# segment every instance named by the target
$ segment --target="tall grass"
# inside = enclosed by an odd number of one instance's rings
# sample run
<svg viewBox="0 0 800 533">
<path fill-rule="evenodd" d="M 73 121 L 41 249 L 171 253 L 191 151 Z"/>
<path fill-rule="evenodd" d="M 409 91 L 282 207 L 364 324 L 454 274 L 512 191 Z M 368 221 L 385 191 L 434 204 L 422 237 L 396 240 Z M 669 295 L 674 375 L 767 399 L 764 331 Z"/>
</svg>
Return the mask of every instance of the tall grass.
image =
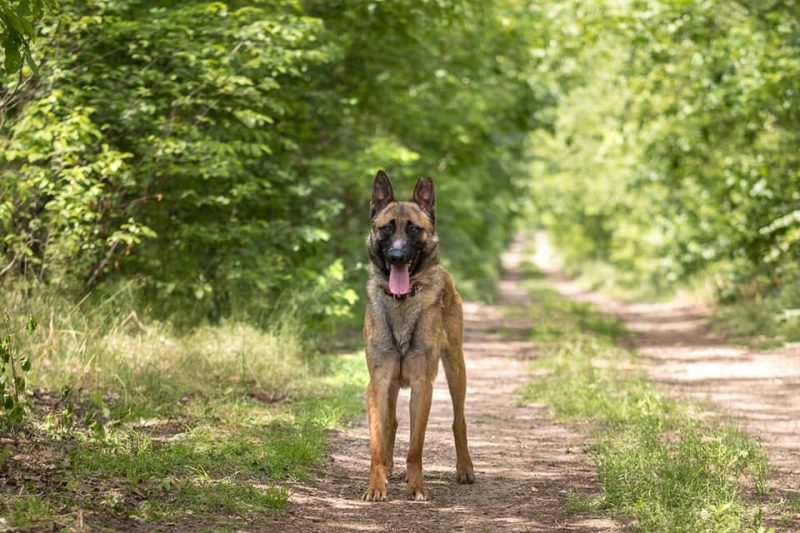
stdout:
<svg viewBox="0 0 800 533">
<path fill-rule="evenodd" d="M 115 291 L 99 296 L 91 296 L 74 305 L 56 292 L 7 289 L 3 291 L 3 307 L 10 315 L 20 320 L 31 315 L 37 317 L 41 325 L 36 335 L 22 339 L 20 349 L 33 356 L 30 380 L 34 387 L 57 391 L 66 388 L 105 391 L 124 404 L 168 408 L 176 400 L 189 395 L 217 396 L 235 389 L 252 389 L 271 394 L 288 394 L 309 370 L 301 327 L 292 312 L 277 314 L 268 329 L 260 329 L 242 322 L 226 321 L 216 324 L 202 324 L 190 329 L 176 327 L 168 322 L 150 320 L 138 311 L 135 291 L 130 283 Z"/>
<path fill-rule="evenodd" d="M 292 308 L 275 314 L 265 330 L 233 320 L 187 328 L 152 319 L 138 309 L 135 289 L 128 284 L 115 291 L 91 296 L 76 304 L 55 292 L 3 287 L 2 308 L 21 322 L 29 315 L 37 316 L 41 324 L 34 337 L 19 337 L 19 350 L 32 356 L 27 420 L 15 430 L 25 437 L 18 442 L 37 442 L 35 450 L 23 450 L 20 444 L 0 445 L 0 469 L 11 482 L 0 487 L 0 514 L 10 526 L 36 529 L 98 527 L 117 522 L 122 530 L 147 525 L 157 528 L 194 528 L 186 520 L 199 520 L 211 529 L 246 527 L 249 519 L 285 508 L 290 493 L 286 481 L 306 477 L 319 464 L 327 449 L 326 431 L 361 413 L 366 374 L 361 355 L 332 356 L 314 353 Z"/>
</svg>

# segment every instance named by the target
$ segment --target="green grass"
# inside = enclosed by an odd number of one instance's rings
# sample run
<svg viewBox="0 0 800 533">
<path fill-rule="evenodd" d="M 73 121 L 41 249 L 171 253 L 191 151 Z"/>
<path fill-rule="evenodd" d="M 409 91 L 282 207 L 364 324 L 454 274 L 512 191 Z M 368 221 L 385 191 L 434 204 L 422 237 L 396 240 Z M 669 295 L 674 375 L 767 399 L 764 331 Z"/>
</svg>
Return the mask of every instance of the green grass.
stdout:
<svg viewBox="0 0 800 533">
<path fill-rule="evenodd" d="M 48 501 L 36 495 L 23 495 L 9 499 L 4 505 L 5 509 L 5 515 L 8 526 L 22 528 L 30 528 L 51 520 L 57 516 L 56 510 Z"/>
<path fill-rule="evenodd" d="M 42 328 L 20 348 L 33 355 L 32 396 L 28 396 L 28 419 L 14 431 L 20 442 L 36 442 L 30 452 L 22 443 L 10 448 L 12 458 L 0 464 L 14 484 L 0 491 L 0 516 L 13 528 L 71 528 L 83 523 L 90 527 L 131 528 L 143 523 L 158 526 L 198 524 L 214 529 L 232 527 L 284 509 L 290 495 L 286 482 L 309 478 L 327 451 L 326 429 L 346 424 L 361 413 L 366 372 L 362 354 L 320 355 L 308 352 L 300 329 L 287 319 L 266 332 L 234 321 L 180 332 L 165 324 L 123 318 L 131 315 L 114 308 L 112 316 L 93 310 L 60 313 L 50 321 L 41 318 Z M 35 301 L 18 302 L 16 317 L 38 311 Z"/>
<path fill-rule="evenodd" d="M 558 417 L 586 425 L 593 434 L 591 453 L 596 463 L 603 495 L 600 500 L 585 499 L 576 494 L 568 495 L 568 508 L 575 511 L 603 510 L 615 517 L 629 521 L 632 529 L 643 531 L 735 531 L 758 530 L 764 510 L 749 495 L 766 491 L 767 460 L 757 441 L 733 427 L 719 423 L 702 421 L 693 405 L 669 397 L 645 379 L 634 354 L 616 344 L 625 336 L 623 325 L 615 319 L 601 316 L 586 305 L 567 301 L 539 280 L 529 280 L 528 287 L 537 302 L 531 311 L 535 325 L 531 333 L 533 339 L 543 346 L 545 355 L 533 363 L 546 374 L 522 390 L 522 401 L 537 400 L 551 405 Z"/>
<path fill-rule="evenodd" d="M 85 484 L 103 486 L 110 483 L 122 494 L 137 491 L 153 497 L 158 504 L 150 509 L 150 515 L 166 516 L 175 511 L 189 509 L 199 512 L 231 514 L 247 518 L 269 509 L 282 509 L 286 504 L 288 492 L 281 482 L 288 479 L 304 479 L 326 451 L 323 428 L 302 417 L 288 417 L 289 421 L 269 422 L 273 415 L 261 407 L 230 406 L 242 414 L 249 411 L 249 419 L 218 421 L 209 420 L 167 442 L 158 441 L 137 431 L 129 430 L 106 441 L 74 447 L 69 454 L 69 469 L 64 473 L 66 479 L 78 488 Z M 100 500 L 98 508 L 108 507 L 106 502 Z M 122 501 L 118 514 L 126 512 Z"/>
<path fill-rule="evenodd" d="M 770 296 L 766 297 L 750 298 L 726 305 L 721 305 L 716 308 L 711 319 L 711 327 L 716 331 L 728 336 L 732 341 L 758 349 L 767 349 L 781 346 L 788 342 L 800 342 L 800 304 L 796 301 L 791 303 L 792 309 L 778 297 Z"/>
</svg>

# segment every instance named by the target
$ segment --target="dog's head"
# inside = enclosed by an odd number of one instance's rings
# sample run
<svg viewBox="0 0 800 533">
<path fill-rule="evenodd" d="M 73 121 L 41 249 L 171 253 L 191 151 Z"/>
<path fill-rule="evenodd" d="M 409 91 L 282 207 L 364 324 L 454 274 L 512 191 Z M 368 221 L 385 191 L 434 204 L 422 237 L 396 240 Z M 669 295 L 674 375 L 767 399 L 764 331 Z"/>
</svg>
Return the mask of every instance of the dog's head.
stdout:
<svg viewBox="0 0 800 533">
<path fill-rule="evenodd" d="M 408 294 L 411 290 L 410 279 L 438 261 L 438 238 L 435 232 L 435 202 L 433 181 L 429 178 L 420 178 L 417 182 L 410 201 L 396 201 L 388 175 L 382 170 L 377 173 L 373 184 L 372 197 L 370 205 L 372 227 L 367 241 L 370 259 L 379 272 L 389 279 L 388 290 L 392 295 L 401 296 Z"/>
</svg>

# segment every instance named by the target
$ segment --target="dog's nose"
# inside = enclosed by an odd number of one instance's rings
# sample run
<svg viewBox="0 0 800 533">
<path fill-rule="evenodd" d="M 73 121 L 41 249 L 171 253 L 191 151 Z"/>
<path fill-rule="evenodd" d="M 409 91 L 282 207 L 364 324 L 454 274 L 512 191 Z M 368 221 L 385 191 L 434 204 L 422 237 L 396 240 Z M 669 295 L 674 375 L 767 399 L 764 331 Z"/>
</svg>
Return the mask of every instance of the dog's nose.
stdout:
<svg viewBox="0 0 800 533">
<path fill-rule="evenodd" d="M 406 256 L 405 250 L 401 248 L 391 248 L 388 253 L 388 258 L 390 262 L 395 263 L 405 262 Z"/>
</svg>

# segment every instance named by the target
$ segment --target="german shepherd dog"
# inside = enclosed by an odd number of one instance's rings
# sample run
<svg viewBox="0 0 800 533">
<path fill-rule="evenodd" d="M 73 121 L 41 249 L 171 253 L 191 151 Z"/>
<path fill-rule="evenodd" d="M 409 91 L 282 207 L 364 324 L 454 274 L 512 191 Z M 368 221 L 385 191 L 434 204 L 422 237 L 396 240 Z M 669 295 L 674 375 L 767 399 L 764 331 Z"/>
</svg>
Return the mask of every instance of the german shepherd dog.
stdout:
<svg viewBox="0 0 800 533">
<path fill-rule="evenodd" d="M 370 379 L 367 392 L 370 432 L 371 464 L 369 485 L 362 498 L 369 501 L 387 501 L 387 477 L 392 473 L 394 445 L 397 427 L 396 404 L 400 387 L 410 387 L 410 420 L 411 430 L 406 469 L 408 498 L 414 500 L 427 500 L 427 493 L 422 476 L 422 453 L 435 379 L 440 358 L 443 362 L 453 406 L 457 480 L 461 483 L 473 483 L 475 478 L 467 442 L 465 415 L 466 372 L 462 349 L 463 331 L 462 301 L 448 272 L 438 262 L 439 241 L 435 231 L 435 205 L 433 181 L 429 178 L 420 178 L 417 182 L 410 202 L 396 201 L 389 178 L 385 172 L 379 171 L 374 181 L 371 202 L 371 230 L 366 240 L 372 268 L 368 279 L 364 339 Z"/>
</svg>

